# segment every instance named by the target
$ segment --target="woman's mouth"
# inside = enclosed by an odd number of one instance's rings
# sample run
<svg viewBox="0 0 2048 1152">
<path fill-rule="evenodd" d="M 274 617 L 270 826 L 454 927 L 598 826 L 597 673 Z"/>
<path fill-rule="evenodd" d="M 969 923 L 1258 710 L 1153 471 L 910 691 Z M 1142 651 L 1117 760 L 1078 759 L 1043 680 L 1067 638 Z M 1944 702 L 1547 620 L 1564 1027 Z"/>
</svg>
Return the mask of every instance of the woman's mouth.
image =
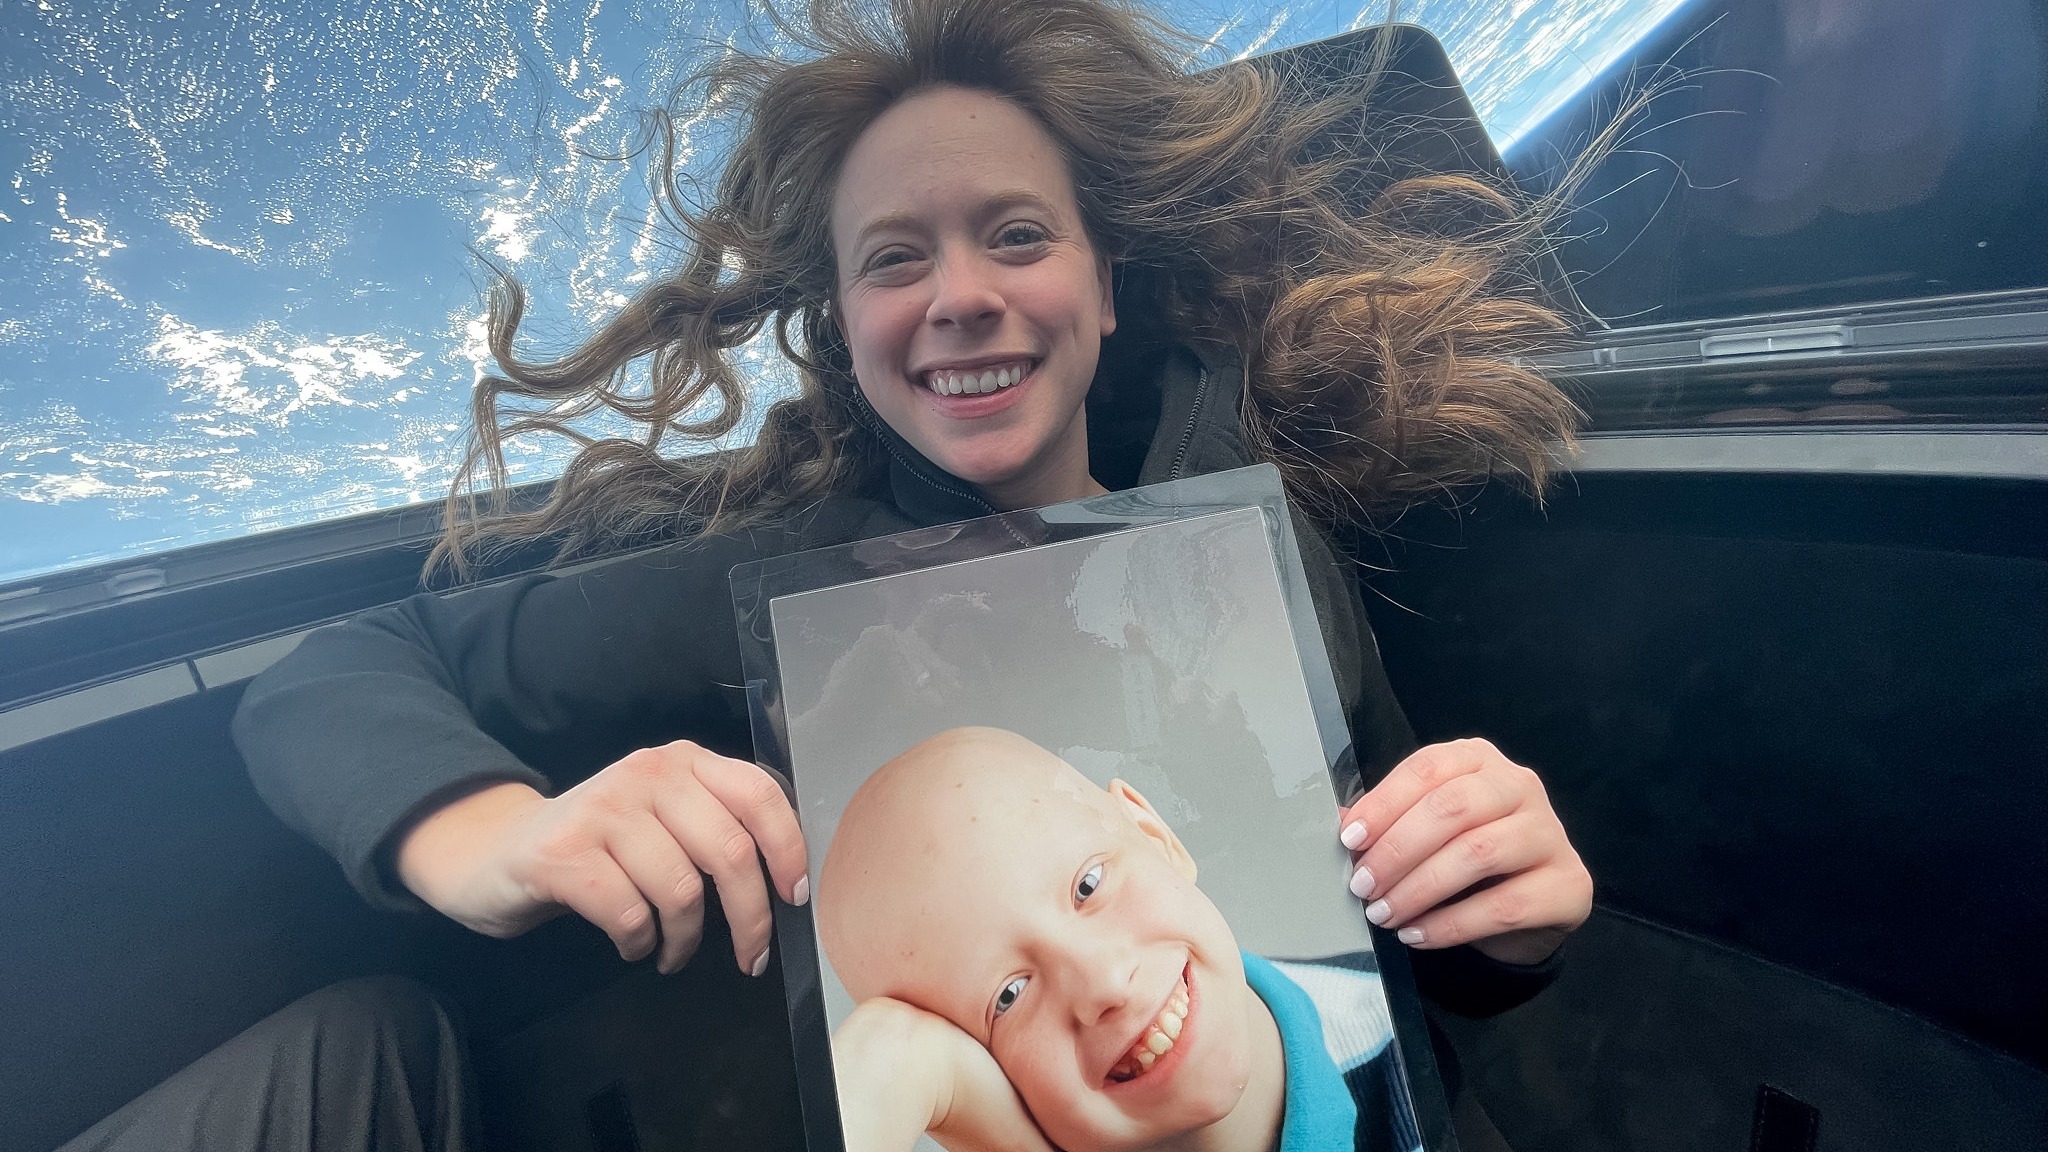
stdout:
<svg viewBox="0 0 2048 1152">
<path fill-rule="evenodd" d="M 989 364 L 970 369 L 938 369 L 923 373 L 923 383 L 933 393 L 944 396 L 976 395 L 990 393 L 1014 386 L 1023 380 L 1035 364 L 1033 360 L 1024 359 L 1005 363 Z"/>
<path fill-rule="evenodd" d="M 1108 1081 L 1113 1084 L 1127 1083 L 1145 1076 L 1172 1053 L 1183 1034 L 1192 1006 L 1188 969 L 1184 968 L 1180 978 L 1160 1011 L 1108 1073 Z"/>
</svg>

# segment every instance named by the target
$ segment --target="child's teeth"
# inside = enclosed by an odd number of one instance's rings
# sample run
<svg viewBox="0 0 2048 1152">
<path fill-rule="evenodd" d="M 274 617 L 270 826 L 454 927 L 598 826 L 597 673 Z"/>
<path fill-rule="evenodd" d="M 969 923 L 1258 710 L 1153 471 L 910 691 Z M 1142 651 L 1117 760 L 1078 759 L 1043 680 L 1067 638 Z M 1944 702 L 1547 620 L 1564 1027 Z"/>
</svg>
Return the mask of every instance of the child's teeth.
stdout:
<svg viewBox="0 0 2048 1152">
<path fill-rule="evenodd" d="M 1182 1034 L 1189 1005 L 1184 988 L 1174 996 L 1153 1025 L 1112 1070 L 1112 1077 L 1122 1080 L 1127 1080 L 1152 1067 L 1155 1062 L 1169 1050 Z"/>
</svg>

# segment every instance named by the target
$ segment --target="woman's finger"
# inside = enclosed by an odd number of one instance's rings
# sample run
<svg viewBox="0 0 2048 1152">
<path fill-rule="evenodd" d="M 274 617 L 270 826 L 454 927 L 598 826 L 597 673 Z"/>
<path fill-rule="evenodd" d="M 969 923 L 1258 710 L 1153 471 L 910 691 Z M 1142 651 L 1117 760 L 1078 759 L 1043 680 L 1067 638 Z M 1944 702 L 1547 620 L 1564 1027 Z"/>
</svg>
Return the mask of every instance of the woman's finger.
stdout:
<svg viewBox="0 0 2048 1152">
<path fill-rule="evenodd" d="M 696 778 L 749 833 L 776 883 L 776 889 L 792 904 L 806 904 L 809 894 L 806 849 L 797 819 L 785 792 L 775 778 L 757 765 L 700 751 L 693 768 Z"/>
<path fill-rule="evenodd" d="M 1533 813 L 1515 813 L 1456 834 L 1397 882 L 1382 885 L 1367 908 L 1368 920 L 1385 927 L 1398 927 L 1486 881 L 1510 876 L 1549 861 L 1556 853 L 1550 825 Z"/>
<path fill-rule="evenodd" d="M 1576 878 L 1565 868 L 1546 867 L 1527 871 L 1423 914 L 1396 931 L 1401 942 L 1420 948 L 1439 948 L 1503 937 L 1510 933 L 1549 934 L 1560 939 L 1584 919 L 1583 902 L 1590 897 L 1580 892 Z M 1555 946 L 1551 944 L 1534 950 L 1533 958 L 1539 959 Z"/>
<path fill-rule="evenodd" d="M 544 898 L 563 905 L 601 929 L 612 940 L 624 960 L 637 961 L 654 951 L 659 932 L 653 908 L 614 858 L 602 850 L 582 853 L 574 863 L 553 870 Z"/>
<path fill-rule="evenodd" d="M 1429 745 L 1408 756 L 1353 805 L 1340 820 L 1340 836 L 1347 847 L 1358 850 L 1405 815 L 1421 798 L 1450 780 L 1479 771 L 1491 759 L 1504 759 L 1491 744 L 1478 738 Z"/>
<path fill-rule="evenodd" d="M 1374 837 L 1355 867 L 1351 888 L 1361 899 L 1372 899 L 1402 884 L 1417 868 L 1435 856 L 1449 842 L 1470 830 L 1497 821 L 1518 809 L 1521 799 L 1510 779 L 1504 779 L 1500 773 L 1474 772 L 1453 776 L 1425 794 Z"/>
<path fill-rule="evenodd" d="M 699 870 L 711 876 L 731 932 L 736 960 L 742 970 L 756 976 L 765 973 L 772 927 L 768 888 L 756 845 L 750 833 L 719 801 L 693 779 L 686 779 L 657 799 L 656 813 Z"/>
<path fill-rule="evenodd" d="M 702 875 L 668 828 L 651 813 L 644 813 L 614 831 L 606 843 L 611 854 L 642 896 L 655 910 L 660 930 L 660 951 L 656 966 L 664 974 L 678 970 L 694 953 L 702 937 L 704 881 Z"/>
</svg>

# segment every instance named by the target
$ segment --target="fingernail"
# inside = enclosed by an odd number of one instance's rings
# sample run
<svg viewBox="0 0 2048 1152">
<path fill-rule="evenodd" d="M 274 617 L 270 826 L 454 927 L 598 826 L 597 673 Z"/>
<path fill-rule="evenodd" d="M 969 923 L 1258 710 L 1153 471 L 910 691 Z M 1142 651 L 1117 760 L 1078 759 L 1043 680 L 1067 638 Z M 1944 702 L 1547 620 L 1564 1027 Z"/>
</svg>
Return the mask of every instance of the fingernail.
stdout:
<svg viewBox="0 0 2048 1152">
<path fill-rule="evenodd" d="M 1387 901 L 1379 900 L 1368 906 L 1366 912 L 1367 919 L 1377 925 L 1383 925 L 1391 916 L 1391 908 Z"/>
<path fill-rule="evenodd" d="M 1411 926 L 1400 929 L 1397 933 L 1397 937 L 1401 943 L 1408 945 L 1416 945 L 1422 943 L 1424 939 L 1424 932 L 1421 928 Z"/>
<path fill-rule="evenodd" d="M 757 978 L 763 976 L 767 970 L 769 962 L 770 950 L 765 948 L 751 967 L 750 975 Z"/>
<path fill-rule="evenodd" d="M 1361 822 L 1354 821 L 1345 826 L 1340 833 L 1340 840 L 1346 848 L 1355 851 L 1363 845 L 1367 836 L 1367 827 Z"/>
<path fill-rule="evenodd" d="M 1355 872 L 1349 883 L 1350 891 L 1361 900 L 1368 899 L 1373 895 L 1375 884 L 1375 879 L 1368 868 L 1360 866 Z"/>
<path fill-rule="evenodd" d="M 801 876 L 795 884 L 793 890 L 792 905 L 801 906 L 807 903 L 810 897 L 810 884 L 807 876 Z"/>
</svg>

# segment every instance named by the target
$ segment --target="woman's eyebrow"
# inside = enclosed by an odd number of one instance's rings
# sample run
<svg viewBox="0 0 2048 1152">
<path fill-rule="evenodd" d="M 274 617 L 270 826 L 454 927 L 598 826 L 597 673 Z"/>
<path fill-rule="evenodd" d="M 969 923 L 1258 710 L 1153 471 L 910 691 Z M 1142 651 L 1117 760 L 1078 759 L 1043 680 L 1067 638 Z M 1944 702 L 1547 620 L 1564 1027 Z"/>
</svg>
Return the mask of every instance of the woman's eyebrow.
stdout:
<svg viewBox="0 0 2048 1152">
<path fill-rule="evenodd" d="M 983 219 L 1019 207 L 1032 208 L 1058 220 L 1063 215 L 1057 207 L 1041 193 L 1027 188 L 1020 188 L 995 192 L 984 201 L 977 214 Z"/>
<path fill-rule="evenodd" d="M 856 234 L 852 248 L 857 250 L 865 246 L 875 234 L 896 231 L 921 231 L 924 218 L 911 210 L 887 214 L 873 219 L 862 226 Z"/>
</svg>

